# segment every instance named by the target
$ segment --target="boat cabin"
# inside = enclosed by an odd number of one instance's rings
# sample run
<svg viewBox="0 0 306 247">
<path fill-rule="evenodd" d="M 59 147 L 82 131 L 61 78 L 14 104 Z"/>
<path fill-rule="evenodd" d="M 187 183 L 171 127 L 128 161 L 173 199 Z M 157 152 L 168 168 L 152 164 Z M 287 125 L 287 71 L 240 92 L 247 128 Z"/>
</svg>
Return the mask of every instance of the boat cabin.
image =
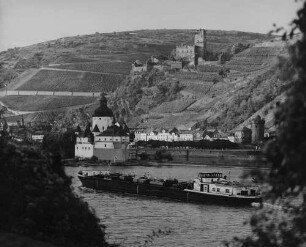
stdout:
<svg viewBox="0 0 306 247">
<path fill-rule="evenodd" d="M 219 195 L 238 196 L 255 196 L 259 195 L 258 187 L 256 186 L 248 186 L 242 185 L 237 182 L 233 181 L 233 182 L 229 181 L 225 175 L 224 177 L 222 173 L 199 173 L 198 178 L 194 179 L 194 191 L 207 193 Z"/>
</svg>

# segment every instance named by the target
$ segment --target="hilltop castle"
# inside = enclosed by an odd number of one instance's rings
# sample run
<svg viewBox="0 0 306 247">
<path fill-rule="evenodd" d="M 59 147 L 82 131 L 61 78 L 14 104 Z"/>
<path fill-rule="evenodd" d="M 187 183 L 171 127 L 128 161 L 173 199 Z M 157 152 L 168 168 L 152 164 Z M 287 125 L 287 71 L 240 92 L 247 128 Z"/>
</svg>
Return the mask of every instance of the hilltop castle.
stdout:
<svg viewBox="0 0 306 247">
<path fill-rule="evenodd" d="M 100 100 L 100 105 L 95 111 L 92 117 L 91 123 L 92 124 L 88 123 L 84 132 L 78 127 L 76 131 L 77 139 L 76 137 L 75 152 L 75 157 L 81 159 L 89 159 L 95 156 L 98 160 L 111 161 L 117 161 L 122 162 L 127 160 L 129 154 L 128 150 L 129 138 L 129 131 L 126 125 L 121 126 L 115 122 L 112 110 L 108 108 L 107 104 L 107 100 L 103 94 Z"/>
<path fill-rule="evenodd" d="M 192 63 L 196 66 L 198 65 L 199 58 L 204 60 L 205 59 L 206 51 L 206 39 L 207 39 L 206 35 L 206 31 L 205 29 L 201 29 L 196 31 L 194 38 L 194 45 L 180 45 L 176 47 L 176 50 L 175 55 L 177 60 L 182 60 L 184 59 Z"/>
</svg>

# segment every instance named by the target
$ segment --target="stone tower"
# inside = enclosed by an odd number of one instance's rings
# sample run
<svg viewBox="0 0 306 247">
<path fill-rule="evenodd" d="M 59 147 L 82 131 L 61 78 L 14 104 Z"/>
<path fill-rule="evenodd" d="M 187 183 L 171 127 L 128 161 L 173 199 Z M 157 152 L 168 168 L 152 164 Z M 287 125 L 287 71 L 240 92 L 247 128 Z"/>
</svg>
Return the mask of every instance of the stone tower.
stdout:
<svg viewBox="0 0 306 247">
<path fill-rule="evenodd" d="M 255 119 L 252 120 L 252 143 L 256 144 L 257 143 L 258 143 L 264 139 L 264 138 L 265 120 L 258 115 Z"/>
<path fill-rule="evenodd" d="M 195 34 L 194 40 L 195 50 L 195 62 L 196 66 L 198 62 L 198 58 L 201 58 L 205 60 L 206 50 L 206 30 L 204 29 L 199 29 Z"/>
<path fill-rule="evenodd" d="M 111 109 L 109 109 L 107 105 L 107 100 L 106 98 L 102 93 L 100 101 L 100 105 L 95 111 L 92 117 L 92 127 L 99 130 L 101 132 L 102 132 L 108 128 L 110 126 L 111 126 L 114 119 L 113 113 Z M 97 128 L 94 127 L 97 126 Z"/>
</svg>

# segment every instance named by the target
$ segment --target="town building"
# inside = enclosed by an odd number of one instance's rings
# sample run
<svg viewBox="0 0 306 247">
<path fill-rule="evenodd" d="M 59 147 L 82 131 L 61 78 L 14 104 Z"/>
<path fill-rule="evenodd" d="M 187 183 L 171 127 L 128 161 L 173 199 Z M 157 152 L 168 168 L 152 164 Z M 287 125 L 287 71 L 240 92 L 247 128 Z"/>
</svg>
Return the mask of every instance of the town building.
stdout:
<svg viewBox="0 0 306 247">
<path fill-rule="evenodd" d="M 140 141 L 147 141 L 151 140 L 160 141 L 174 142 L 179 141 L 194 141 L 194 133 L 191 131 L 184 131 L 182 130 L 180 131 L 175 128 L 170 131 L 163 129 L 159 131 L 150 130 L 146 131 L 136 131 L 135 134 L 135 142 Z"/>
<path fill-rule="evenodd" d="M 112 111 L 108 108 L 107 103 L 107 99 L 102 94 L 100 101 L 100 106 L 95 111 L 92 117 L 92 122 L 87 124 L 86 128 L 84 132 L 80 132 L 80 127 L 77 128 L 76 133 L 77 135 L 75 147 L 75 157 L 81 159 L 89 159 L 95 157 L 99 160 L 117 162 L 123 162 L 127 160 L 129 156 L 128 143 L 129 145 L 129 131 L 126 125 L 120 125 L 116 123 Z"/>
<path fill-rule="evenodd" d="M 147 64 L 144 64 L 142 63 L 138 60 L 137 60 L 133 63 L 132 64 L 132 73 L 136 74 L 138 73 L 142 73 L 147 71 Z"/>
<path fill-rule="evenodd" d="M 252 140 L 252 130 L 246 127 L 243 127 L 242 129 L 235 131 L 234 136 L 234 141 L 235 143 L 250 144 Z"/>
<path fill-rule="evenodd" d="M 27 129 L 26 132 L 26 139 L 30 142 L 35 142 L 42 143 L 45 135 L 47 133 L 43 130 Z"/>
<path fill-rule="evenodd" d="M 203 139 L 206 140 L 210 141 L 223 140 L 229 140 L 228 137 L 228 135 L 223 132 L 222 131 L 217 129 L 217 128 L 213 129 L 206 129 L 203 134 Z"/>
</svg>

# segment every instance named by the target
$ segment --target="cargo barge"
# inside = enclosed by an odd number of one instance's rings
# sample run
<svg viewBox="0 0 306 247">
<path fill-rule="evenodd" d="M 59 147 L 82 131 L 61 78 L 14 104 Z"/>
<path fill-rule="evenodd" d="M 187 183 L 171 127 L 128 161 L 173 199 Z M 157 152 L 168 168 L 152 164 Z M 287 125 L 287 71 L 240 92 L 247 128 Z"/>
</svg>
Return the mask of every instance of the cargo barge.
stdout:
<svg viewBox="0 0 306 247">
<path fill-rule="evenodd" d="M 123 175 L 119 173 L 99 172 L 94 172 L 90 173 L 80 171 L 78 177 L 84 187 L 97 190 L 138 195 L 159 197 L 188 202 L 211 204 L 242 206 L 249 206 L 253 203 L 257 203 L 261 202 L 261 198 L 258 186 L 252 184 L 250 185 L 243 185 L 235 181 L 231 182 L 221 173 L 199 173 L 197 178 L 196 178 L 191 182 L 180 182 L 175 179 L 170 179 L 166 180 L 149 178 L 145 176 L 141 177 L 137 177 L 130 175 Z"/>
</svg>

